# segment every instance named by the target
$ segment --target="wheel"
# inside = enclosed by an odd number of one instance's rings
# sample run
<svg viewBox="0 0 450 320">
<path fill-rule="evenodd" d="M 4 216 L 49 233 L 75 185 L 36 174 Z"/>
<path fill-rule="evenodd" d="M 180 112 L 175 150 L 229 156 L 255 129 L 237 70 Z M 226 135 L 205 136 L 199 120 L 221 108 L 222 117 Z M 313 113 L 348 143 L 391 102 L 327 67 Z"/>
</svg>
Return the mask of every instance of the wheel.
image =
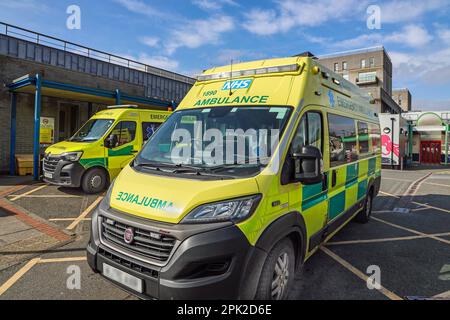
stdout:
<svg viewBox="0 0 450 320">
<path fill-rule="evenodd" d="M 262 272 L 256 295 L 256 299 L 261 300 L 282 300 L 287 299 L 289 291 L 294 280 L 295 272 L 295 254 L 293 244 L 289 239 L 285 239 L 276 245 L 267 256 Z"/>
<path fill-rule="evenodd" d="M 88 172 L 84 174 L 81 185 L 82 189 L 85 193 L 92 194 L 99 193 L 105 189 L 107 184 L 107 178 L 105 173 L 103 169 L 97 168 L 93 168 L 88 171 Z"/>
<path fill-rule="evenodd" d="M 365 223 L 369 222 L 371 217 L 373 204 L 373 189 L 370 189 L 370 190 L 366 197 L 365 204 L 362 210 L 356 215 L 355 220 L 356 222 L 364 224 Z"/>
</svg>

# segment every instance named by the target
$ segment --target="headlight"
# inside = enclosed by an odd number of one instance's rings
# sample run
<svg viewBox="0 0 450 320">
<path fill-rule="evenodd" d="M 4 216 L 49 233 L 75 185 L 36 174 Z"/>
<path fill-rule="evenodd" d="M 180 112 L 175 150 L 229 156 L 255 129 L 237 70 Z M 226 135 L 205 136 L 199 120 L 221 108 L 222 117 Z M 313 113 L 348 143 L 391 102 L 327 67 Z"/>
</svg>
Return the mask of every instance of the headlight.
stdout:
<svg viewBox="0 0 450 320">
<path fill-rule="evenodd" d="M 190 212 L 182 221 L 182 223 L 190 224 L 195 223 L 202 223 L 215 222 L 230 221 L 237 223 L 251 216 L 256 209 L 261 199 L 261 195 L 256 195 L 243 198 L 203 205 L 198 207 Z"/>
<path fill-rule="evenodd" d="M 105 196 L 101 202 L 100 202 L 99 206 L 102 210 L 106 210 L 110 209 L 110 203 L 112 192 L 114 185 L 115 179 L 110 185 Z"/>
<path fill-rule="evenodd" d="M 75 162 L 79 160 L 83 154 L 83 152 L 68 152 L 70 153 L 65 153 L 61 155 L 61 157 L 63 160 L 68 161 Z"/>
</svg>

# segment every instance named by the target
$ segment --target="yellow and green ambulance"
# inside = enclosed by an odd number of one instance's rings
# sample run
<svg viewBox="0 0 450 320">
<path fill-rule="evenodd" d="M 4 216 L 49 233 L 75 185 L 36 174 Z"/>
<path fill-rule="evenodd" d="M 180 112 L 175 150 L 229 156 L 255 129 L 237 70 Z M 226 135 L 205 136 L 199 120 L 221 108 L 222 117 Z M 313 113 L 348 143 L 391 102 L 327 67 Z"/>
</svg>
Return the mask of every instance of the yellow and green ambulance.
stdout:
<svg viewBox="0 0 450 320">
<path fill-rule="evenodd" d="M 107 195 L 93 214 L 91 237 L 87 250 L 90 267 L 116 284 L 142 298 L 167 299 L 286 299 L 296 274 L 306 260 L 347 223 L 352 220 L 364 223 L 370 220 L 373 199 L 379 193 L 381 173 L 381 154 L 379 120 L 370 98 L 357 87 L 324 67 L 312 57 L 292 57 L 250 62 L 210 69 L 203 73 L 177 109 L 152 137 L 132 162 L 124 168 L 109 189 Z"/>
<path fill-rule="evenodd" d="M 102 191 L 134 157 L 141 149 L 143 145 L 153 134 L 160 125 L 167 119 L 171 112 L 167 111 L 140 109 L 135 106 L 112 106 L 95 114 L 71 139 L 53 145 L 46 149 L 43 162 L 43 169 L 44 181 L 51 184 L 67 187 L 81 187 L 85 193 L 97 193 Z"/>
</svg>

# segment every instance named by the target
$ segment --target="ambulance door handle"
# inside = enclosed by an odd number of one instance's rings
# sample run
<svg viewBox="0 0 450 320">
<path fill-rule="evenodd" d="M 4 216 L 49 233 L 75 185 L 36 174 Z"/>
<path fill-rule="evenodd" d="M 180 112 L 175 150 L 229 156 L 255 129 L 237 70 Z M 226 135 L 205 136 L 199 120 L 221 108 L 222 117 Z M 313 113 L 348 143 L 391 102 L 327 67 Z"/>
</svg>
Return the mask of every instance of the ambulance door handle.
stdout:
<svg viewBox="0 0 450 320">
<path fill-rule="evenodd" d="M 336 170 L 333 170 L 332 173 L 332 187 L 335 187 L 337 182 L 337 175 Z"/>
</svg>

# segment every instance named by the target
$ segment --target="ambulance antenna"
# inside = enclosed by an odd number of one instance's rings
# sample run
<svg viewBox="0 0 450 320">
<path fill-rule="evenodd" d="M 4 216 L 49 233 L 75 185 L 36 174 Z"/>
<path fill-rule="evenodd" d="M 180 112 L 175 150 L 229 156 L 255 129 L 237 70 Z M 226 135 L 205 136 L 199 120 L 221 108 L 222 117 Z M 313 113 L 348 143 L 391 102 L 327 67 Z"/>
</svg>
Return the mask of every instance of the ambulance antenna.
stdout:
<svg viewBox="0 0 450 320">
<path fill-rule="evenodd" d="M 231 96 L 233 95 L 232 88 L 233 72 L 233 59 L 231 59 L 231 63 L 230 65 L 231 69 L 230 76 L 230 86 L 229 84 L 230 88 L 229 95 Z"/>
</svg>

